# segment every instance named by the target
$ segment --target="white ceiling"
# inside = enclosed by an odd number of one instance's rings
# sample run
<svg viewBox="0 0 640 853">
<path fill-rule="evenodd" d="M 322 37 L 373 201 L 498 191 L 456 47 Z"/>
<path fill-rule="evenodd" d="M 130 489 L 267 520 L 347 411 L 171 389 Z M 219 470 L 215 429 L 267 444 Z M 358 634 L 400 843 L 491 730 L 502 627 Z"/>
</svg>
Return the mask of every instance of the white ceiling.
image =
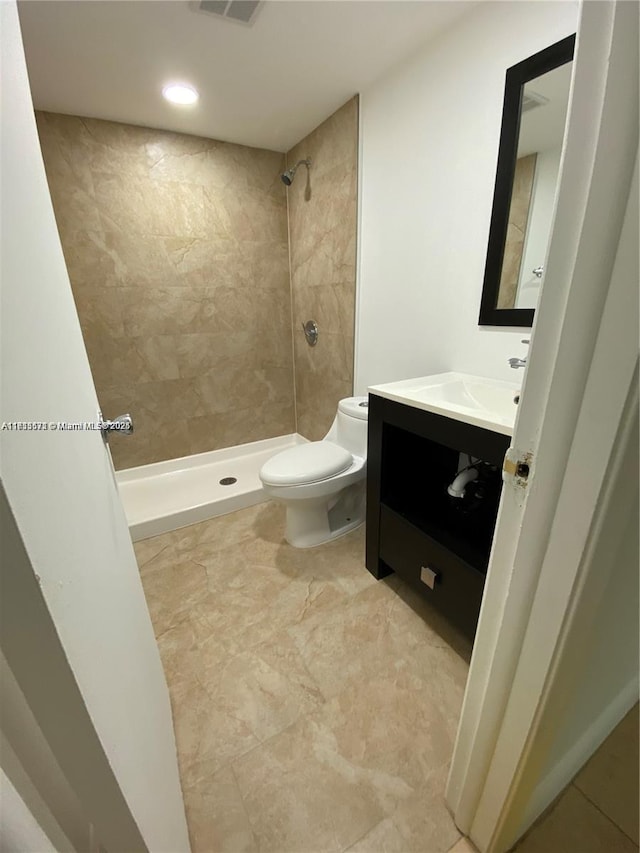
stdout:
<svg viewBox="0 0 640 853">
<path fill-rule="evenodd" d="M 194 11 L 193 3 L 168 0 L 106 0 L 26 0 L 20 3 L 20 16 L 34 101 L 37 109 L 107 119 L 193 134 L 286 152 L 354 94 L 458 20 L 474 3 L 448 0 L 267 0 L 250 26 Z M 200 91 L 200 102 L 192 108 L 170 106 L 161 96 L 162 86 L 171 81 L 188 81 Z"/>
</svg>

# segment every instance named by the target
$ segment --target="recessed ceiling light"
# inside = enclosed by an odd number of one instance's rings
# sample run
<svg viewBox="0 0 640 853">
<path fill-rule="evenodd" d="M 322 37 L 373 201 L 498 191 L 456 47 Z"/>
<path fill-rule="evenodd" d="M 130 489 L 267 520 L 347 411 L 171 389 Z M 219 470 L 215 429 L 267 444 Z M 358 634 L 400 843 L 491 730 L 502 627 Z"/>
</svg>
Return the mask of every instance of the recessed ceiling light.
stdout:
<svg viewBox="0 0 640 853">
<path fill-rule="evenodd" d="M 190 105 L 195 103 L 198 99 L 199 95 L 195 88 L 186 84 L 169 84 L 162 89 L 163 97 L 172 103 L 182 105 Z"/>
</svg>

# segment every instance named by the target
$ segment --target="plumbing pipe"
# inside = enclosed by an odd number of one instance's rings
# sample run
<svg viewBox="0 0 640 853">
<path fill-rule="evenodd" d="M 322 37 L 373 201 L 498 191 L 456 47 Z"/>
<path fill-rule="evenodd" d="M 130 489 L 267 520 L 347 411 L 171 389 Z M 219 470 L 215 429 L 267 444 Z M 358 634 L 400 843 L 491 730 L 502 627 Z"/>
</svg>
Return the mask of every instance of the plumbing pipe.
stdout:
<svg viewBox="0 0 640 853">
<path fill-rule="evenodd" d="M 447 487 L 448 494 L 453 497 L 460 499 L 464 497 L 466 486 L 471 482 L 477 479 L 479 475 L 477 468 L 470 468 L 459 473 L 451 484 Z"/>
</svg>

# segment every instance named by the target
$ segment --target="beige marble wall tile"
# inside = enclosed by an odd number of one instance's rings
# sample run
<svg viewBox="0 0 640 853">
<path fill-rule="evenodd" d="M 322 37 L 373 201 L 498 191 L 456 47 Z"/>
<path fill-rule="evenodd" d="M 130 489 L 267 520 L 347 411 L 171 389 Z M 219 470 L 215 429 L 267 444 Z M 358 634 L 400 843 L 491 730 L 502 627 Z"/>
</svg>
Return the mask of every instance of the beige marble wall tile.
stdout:
<svg viewBox="0 0 640 853">
<path fill-rule="evenodd" d="M 212 438 L 219 447 L 236 445 L 238 435 L 242 435 L 245 442 L 258 441 L 263 439 L 265 435 L 277 434 L 283 421 L 293 424 L 296 419 L 293 404 L 277 403 L 268 405 L 255 406 L 215 414 L 189 418 L 188 425 L 190 453 L 204 452 L 210 447 Z M 287 375 L 287 389 L 289 384 Z"/>
<path fill-rule="evenodd" d="M 514 174 L 514 178 L 500 282 L 497 303 L 497 308 L 513 308 L 515 304 L 529 217 L 537 155 L 536 153 L 517 159 Z"/>
<path fill-rule="evenodd" d="M 217 141 L 105 121 L 38 112 L 37 121 L 50 189 L 76 303 L 102 410 L 108 418 L 130 410 L 137 426 L 133 437 L 110 443 L 116 468 L 134 466 L 288 433 L 295 430 L 286 193 L 279 177 L 284 165 L 284 155 Z"/>
<path fill-rule="evenodd" d="M 355 293 L 357 182 L 357 141 L 358 99 L 354 97 L 287 154 L 288 165 L 309 157 L 313 160 L 309 174 L 302 166 L 288 192 L 295 377 L 297 422 L 298 432 L 312 440 L 321 439 L 327 432 L 335 415 L 338 400 L 353 393 L 353 350 Z M 301 324 L 310 318 L 317 321 L 320 333 L 318 345 L 310 349 L 305 340 Z"/>
<path fill-rule="evenodd" d="M 352 379 L 348 381 L 335 379 L 317 383 L 317 387 L 313 388 L 314 375 L 298 377 L 300 381 L 296 386 L 296 409 L 298 432 L 309 439 L 314 441 L 321 440 L 326 434 L 336 413 L 338 400 L 352 395 L 353 385 Z M 308 387 L 312 389 L 306 394 L 298 389 L 304 379 L 305 384 L 301 387 Z"/>
</svg>

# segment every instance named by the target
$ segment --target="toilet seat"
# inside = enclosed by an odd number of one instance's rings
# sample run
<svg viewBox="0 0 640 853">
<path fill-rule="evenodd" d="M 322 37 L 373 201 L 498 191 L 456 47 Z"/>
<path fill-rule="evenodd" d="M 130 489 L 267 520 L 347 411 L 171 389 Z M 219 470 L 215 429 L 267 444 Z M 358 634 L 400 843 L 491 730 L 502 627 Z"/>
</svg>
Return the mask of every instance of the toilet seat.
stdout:
<svg viewBox="0 0 640 853">
<path fill-rule="evenodd" d="M 274 486 L 309 484 L 329 479 L 347 470 L 353 464 L 353 456 L 344 448 L 326 440 L 303 444 L 283 451 L 267 461 L 262 468 L 260 474 L 263 483 Z"/>
</svg>

